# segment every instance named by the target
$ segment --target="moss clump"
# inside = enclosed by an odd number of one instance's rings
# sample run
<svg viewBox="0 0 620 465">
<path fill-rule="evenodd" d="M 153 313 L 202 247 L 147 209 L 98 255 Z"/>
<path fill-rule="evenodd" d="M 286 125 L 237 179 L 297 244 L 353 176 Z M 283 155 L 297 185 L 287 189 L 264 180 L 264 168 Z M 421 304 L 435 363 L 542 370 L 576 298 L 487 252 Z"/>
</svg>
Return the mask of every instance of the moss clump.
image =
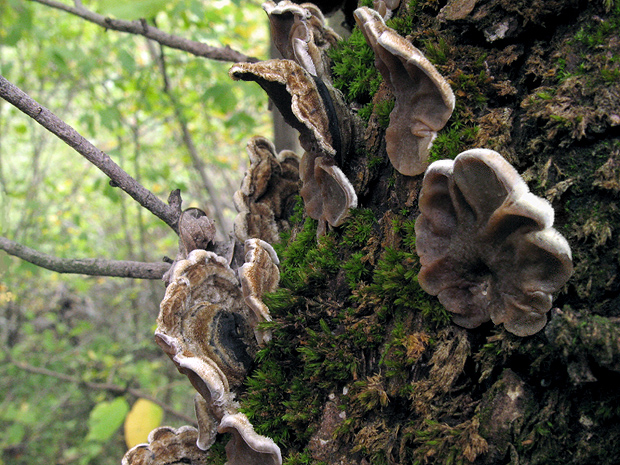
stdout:
<svg viewBox="0 0 620 465">
<path fill-rule="evenodd" d="M 332 68 L 334 86 L 342 92 L 348 101 L 363 104 L 369 103 L 381 84 L 382 78 L 374 64 L 375 58 L 373 51 L 367 43 L 361 31 L 356 27 L 349 38 L 338 43 L 336 47 L 330 49 L 329 56 L 334 64 Z"/>
</svg>

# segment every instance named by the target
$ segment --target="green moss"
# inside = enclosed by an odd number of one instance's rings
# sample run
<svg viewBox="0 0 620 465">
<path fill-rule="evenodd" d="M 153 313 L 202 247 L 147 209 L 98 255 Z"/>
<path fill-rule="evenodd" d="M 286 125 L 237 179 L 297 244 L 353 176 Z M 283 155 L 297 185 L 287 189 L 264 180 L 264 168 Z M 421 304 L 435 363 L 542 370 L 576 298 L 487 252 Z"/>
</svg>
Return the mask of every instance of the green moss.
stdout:
<svg viewBox="0 0 620 465">
<path fill-rule="evenodd" d="M 378 122 L 380 126 L 385 129 L 389 126 L 390 116 L 395 104 L 395 99 L 389 99 L 377 103 L 374 108 L 375 114 L 376 112 Z"/>
<path fill-rule="evenodd" d="M 360 248 L 366 246 L 377 224 L 376 218 L 374 212 L 369 209 L 352 209 L 350 212 L 349 217 L 343 227 L 342 237 L 340 239 L 342 243 L 351 248 Z"/>
<path fill-rule="evenodd" d="M 294 453 L 289 456 L 283 460 L 283 465 L 326 465 L 326 462 L 315 461 L 311 456 L 310 452 L 304 451 L 300 453 Z"/>
<path fill-rule="evenodd" d="M 328 52 L 334 64 L 332 69 L 335 87 L 343 93 L 348 101 L 354 101 L 364 104 L 370 102 L 382 81 L 382 77 L 374 65 L 375 56 L 360 30 L 356 27 L 349 38 L 340 42 Z"/>
</svg>

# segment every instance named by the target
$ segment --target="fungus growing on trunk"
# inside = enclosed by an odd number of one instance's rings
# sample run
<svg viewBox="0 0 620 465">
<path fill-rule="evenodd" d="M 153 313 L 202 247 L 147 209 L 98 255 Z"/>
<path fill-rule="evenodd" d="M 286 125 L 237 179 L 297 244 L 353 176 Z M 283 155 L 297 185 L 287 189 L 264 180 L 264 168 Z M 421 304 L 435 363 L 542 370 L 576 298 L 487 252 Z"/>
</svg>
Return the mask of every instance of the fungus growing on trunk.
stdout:
<svg viewBox="0 0 620 465">
<path fill-rule="evenodd" d="M 326 24 L 324 16 L 316 6 L 310 3 L 306 3 L 299 5 L 286 0 L 276 4 L 272 1 L 266 2 L 262 5 L 269 17 L 272 36 L 275 46 L 285 59 L 294 60 L 311 74 L 325 80 L 329 80 L 330 72 L 330 61 L 325 51 L 341 38 L 330 28 Z"/>
<path fill-rule="evenodd" d="M 418 49 L 392 29 L 387 26 L 379 13 L 366 7 L 356 9 L 354 14 L 357 23 L 375 54 L 375 64 L 395 97 L 395 105 L 390 115 L 390 122 L 386 132 L 386 149 L 390 160 L 395 169 L 404 175 L 411 176 L 423 173 L 428 164 L 429 149 L 438 131 L 446 124 L 452 113 L 455 102 L 454 95 L 448 83 Z"/>
<path fill-rule="evenodd" d="M 246 149 L 250 159 L 250 166 L 247 170 L 239 190 L 235 192 L 233 199 L 236 208 L 239 213 L 234 221 L 234 229 L 237 239 L 242 243 L 251 238 L 259 238 L 271 244 L 279 241 L 281 232 L 289 229 L 288 218 L 293 212 L 301 182 L 299 176 L 299 158 L 294 152 L 286 150 L 276 156 L 275 147 L 269 140 L 262 137 L 256 136 L 249 141 Z"/>
<path fill-rule="evenodd" d="M 308 215 L 321 221 L 319 235 L 325 232 L 325 221 L 334 227 L 342 224 L 350 209 L 357 205 L 357 197 L 351 184 L 336 163 L 336 159 L 342 159 L 347 152 L 352 140 L 352 127 L 350 111 L 339 93 L 332 86 L 314 78 L 298 64 L 290 60 L 270 60 L 265 62 L 235 64 L 229 73 L 233 79 L 251 80 L 257 82 L 264 89 L 290 125 L 300 131 L 300 142 L 305 151 L 300 166 L 300 177 L 303 184 L 301 192 Z"/>
<path fill-rule="evenodd" d="M 265 331 L 258 328 L 258 322 L 271 321 L 269 310 L 262 300 L 263 295 L 269 292 L 273 292 L 277 289 L 280 277 L 278 266 L 279 262 L 276 252 L 271 245 L 259 239 L 250 239 L 245 242 L 245 264 L 239 270 L 239 274 L 246 305 L 254 312 L 253 324 L 255 335 L 260 346 L 271 340 L 271 331 Z"/>
<path fill-rule="evenodd" d="M 322 97 L 315 81 L 309 73 L 294 61 L 274 59 L 256 63 L 240 63 L 233 65 L 229 72 L 232 79 L 236 80 L 255 81 L 264 89 L 287 123 L 299 131 L 301 135 L 300 140 L 304 149 L 324 152 L 335 156 L 334 140 L 330 131 L 330 119 Z"/>
<path fill-rule="evenodd" d="M 231 438 L 226 447 L 227 459 L 227 465 L 280 465 L 282 462 L 281 453 L 279 448 L 272 439 L 258 434 L 254 430 L 246 416 L 240 413 L 225 415 L 221 421 L 218 430 L 221 433 L 231 433 Z"/>
<path fill-rule="evenodd" d="M 209 454 L 197 446 L 198 431 L 194 428 L 190 426 L 183 426 L 177 429 L 165 426 L 152 430 L 149 435 L 147 444 L 140 444 L 127 451 L 122 460 L 122 465 L 166 465 L 180 463 L 194 465 L 207 465 Z"/>
<path fill-rule="evenodd" d="M 422 266 L 418 279 L 420 286 L 428 293 L 437 296 L 446 309 L 453 313 L 455 323 L 467 328 L 473 328 L 490 319 L 496 324 L 503 324 L 508 331 L 519 336 L 533 335 L 544 327 L 552 302 L 552 295 L 564 285 L 572 273 L 571 251 L 567 241 L 553 228 L 554 212 L 549 203 L 531 193 L 515 169 L 496 152 L 484 149 L 474 149 L 462 153 L 453 160 L 441 160 L 430 165 L 424 177 L 419 203 L 421 213 L 415 224 L 417 252 Z"/>
<path fill-rule="evenodd" d="M 300 168 L 300 177 L 304 185 L 299 193 L 303 197 L 307 215 L 319 221 L 317 232 L 318 238 L 326 232 L 326 222 L 335 227 L 343 223 L 351 209 L 357 207 L 357 196 L 352 185 L 344 174 L 336 165 L 333 157 L 307 152 L 302 157 Z"/>
<path fill-rule="evenodd" d="M 196 440 L 198 448 L 207 449 L 213 444 L 222 420 L 228 416 L 245 417 L 238 412 L 232 389 L 242 384 L 258 350 L 258 346 L 254 332 L 259 322 L 270 318 L 268 309 L 260 300 L 264 292 L 275 289 L 279 276 L 277 256 L 269 244 L 256 239 L 247 245 L 248 266 L 239 270 L 243 278 L 251 282 L 249 303 L 246 307 L 241 283 L 225 259 L 213 253 L 198 249 L 191 252 L 185 260 L 179 260 L 172 271 L 166 293 L 161 303 L 155 334 L 156 341 L 173 361 L 181 373 L 186 375 L 199 394 L 195 401 L 199 430 Z M 275 449 L 279 459 L 279 449 L 270 439 L 257 435 L 245 418 L 244 429 L 238 437 L 271 444 L 270 449 L 261 460 L 276 464 L 282 463 L 271 459 Z M 237 451 L 234 459 L 229 456 L 229 463 L 244 463 L 238 461 L 239 438 L 235 438 L 231 451 Z M 247 463 L 254 463 L 261 451 L 248 452 Z M 260 303 L 260 312 L 255 313 Z"/>
</svg>

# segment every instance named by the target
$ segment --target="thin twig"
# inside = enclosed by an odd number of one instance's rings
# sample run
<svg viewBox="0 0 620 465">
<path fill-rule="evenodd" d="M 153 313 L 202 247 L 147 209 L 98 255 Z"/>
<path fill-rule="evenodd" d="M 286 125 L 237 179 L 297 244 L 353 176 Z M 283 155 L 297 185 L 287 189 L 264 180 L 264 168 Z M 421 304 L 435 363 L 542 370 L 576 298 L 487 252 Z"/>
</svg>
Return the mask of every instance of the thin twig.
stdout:
<svg viewBox="0 0 620 465">
<path fill-rule="evenodd" d="M 180 208 L 175 208 L 164 203 L 151 192 L 145 188 L 118 166 L 108 155 L 97 148 L 70 126 L 45 107 L 41 105 L 16 86 L 0 75 L 0 97 L 4 99 L 29 116 L 46 129 L 57 136 L 83 156 L 110 178 L 113 185 L 122 189 L 141 205 L 168 224 L 173 230 L 177 231 L 177 225 L 180 214 Z"/>
<path fill-rule="evenodd" d="M 85 381 L 75 377 L 43 368 L 30 365 L 11 359 L 9 360 L 13 365 L 22 370 L 30 373 L 42 375 L 55 378 L 64 381 L 84 386 L 90 389 L 99 390 L 103 390 L 118 394 L 129 394 L 136 397 L 146 399 L 160 406 L 164 411 L 181 419 L 193 425 L 196 424 L 195 419 L 173 409 L 173 408 L 159 400 L 139 390 L 133 388 L 120 386 L 109 383 L 98 383 Z"/>
<path fill-rule="evenodd" d="M 139 20 L 130 21 L 110 18 L 96 13 L 82 6 L 80 2 L 75 2 L 75 7 L 52 0 L 29 0 L 70 13 L 105 28 L 137 35 L 141 35 L 171 48 L 182 50 L 197 56 L 224 62 L 257 62 L 258 58 L 250 57 L 227 46 L 223 47 L 213 47 L 201 42 L 194 41 L 167 33 L 153 26 L 148 25 L 145 21 Z"/>
<path fill-rule="evenodd" d="M 0 236 L 0 249 L 11 255 L 15 256 L 40 267 L 59 273 L 68 273 L 98 276 L 104 276 L 154 280 L 161 279 L 163 275 L 171 265 L 167 263 L 149 263 L 130 261 L 120 261 L 100 259 L 64 259 L 40 252 Z"/>
</svg>

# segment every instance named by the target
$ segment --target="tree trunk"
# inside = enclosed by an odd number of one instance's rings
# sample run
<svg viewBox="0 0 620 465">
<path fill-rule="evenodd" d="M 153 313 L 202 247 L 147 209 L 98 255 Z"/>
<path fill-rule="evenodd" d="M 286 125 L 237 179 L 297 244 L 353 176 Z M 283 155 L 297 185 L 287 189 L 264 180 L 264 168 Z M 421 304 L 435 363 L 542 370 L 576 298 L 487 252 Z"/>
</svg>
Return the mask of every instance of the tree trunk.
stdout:
<svg viewBox="0 0 620 465">
<path fill-rule="evenodd" d="M 267 301 L 276 323 L 272 344 L 265 349 L 240 401 L 258 432 L 274 438 L 288 458 L 297 457 L 300 463 L 357 464 L 417 463 L 544 464 L 616 464 L 620 458 L 620 257 L 618 196 L 620 191 L 620 6 L 617 1 L 562 1 L 452 0 L 446 2 L 416 1 L 401 5 L 390 25 L 422 51 L 450 83 L 456 96 L 456 110 L 433 144 L 431 159 L 454 158 L 458 153 L 476 147 L 493 149 L 505 157 L 523 176 L 533 193 L 550 201 L 555 211 L 555 228 L 565 236 L 572 249 L 574 274 L 556 297 L 546 328 L 532 336 L 518 337 L 489 322 L 470 330 L 456 326 L 436 298 L 421 291 L 416 279 L 419 268 L 413 226 L 419 212 L 417 202 L 423 176 L 405 177 L 392 168 L 385 151 L 385 133 L 392 95 L 384 83 L 375 91 L 353 97 L 340 83 L 352 107 L 364 107 L 371 114 L 360 139 L 366 153 L 349 156 L 341 166 L 357 190 L 359 207 L 342 227 L 333 229 L 316 244 L 316 222 L 299 220 L 288 242 L 280 246 L 282 265 L 281 289 Z M 355 68 L 356 59 L 364 62 L 365 46 L 356 33 L 332 56 L 361 78 L 373 61 Z"/>
</svg>

